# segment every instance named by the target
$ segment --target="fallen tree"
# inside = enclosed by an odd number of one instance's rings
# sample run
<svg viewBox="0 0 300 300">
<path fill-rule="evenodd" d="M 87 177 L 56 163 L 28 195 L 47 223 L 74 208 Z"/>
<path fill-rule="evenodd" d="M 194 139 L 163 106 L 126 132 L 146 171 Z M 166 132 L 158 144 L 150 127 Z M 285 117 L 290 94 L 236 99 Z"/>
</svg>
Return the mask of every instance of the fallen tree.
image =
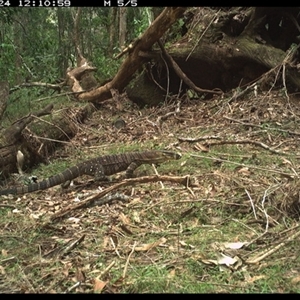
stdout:
<svg viewBox="0 0 300 300">
<path fill-rule="evenodd" d="M 80 9 L 74 19 L 75 27 L 74 38 L 77 51 L 77 67 L 67 70 L 65 80 L 57 85 L 53 84 L 46 86 L 59 92 L 63 86 L 68 86 L 77 100 L 91 103 L 97 106 L 105 100 L 111 98 L 115 91 L 122 93 L 125 88 L 130 99 L 142 103 L 156 104 L 170 95 L 180 95 L 185 94 L 187 90 L 192 90 L 199 97 L 210 97 L 228 92 L 236 88 L 247 91 L 254 89 L 268 90 L 277 86 L 295 90 L 300 87 L 298 42 L 300 29 L 299 22 L 300 11 L 299 7 L 291 8 L 261 7 L 257 8 L 245 7 L 240 8 L 208 7 L 193 8 L 167 7 L 157 18 L 146 31 L 122 52 L 118 57 L 126 56 L 118 72 L 114 78 L 102 85 L 95 80 L 93 73 L 96 69 L 85 58 L 80 51 L 79 42 L 78 24 Z M 44 159 L 54 150 L 53 141 L 48 144 L 47 140 L 60 140 L 71 138 L 75 133 L 73 124 L 67 122 L 69 114 L 59 116 L 54 128 L 52 123 L 44 123 L 42 130 L 35 131 L 26 126 L 17 134 L 13 133 L 14 125 L 3 134 L 2 147 L 9 149 L 2 153 L 3 160 L 0 164 L 5 174 L 16 169 L 16 158 L 17 150 L 21 147 L 29 162 L 36 162 L 36 156 L 40 160 Z M 184 32 L 178 33 L 178 38 L 166 48 L 159 40 L 175 21 L 184 15 Z M 127 87 L 133 76 L 144 63 L 144 70 L 131 89 Z M 92 106 L 72 112 L 74 116 L 78 114 L 85 117 Z M 2 103 L 2 114 L 6 103 Z M 155 48 L 153 46 L 157 41 L 159 46 Z M 8 151 L 11 159 L 6 159 Z M 13 144 L 10 137 L 15 136 Z M 34 86 L 40 85 L 35 81 Z"/>
<path fill-rule="evenodd" d="M 143 34 L 122 54 L 127 53 L 128 55 L 113 80 L 99 87 L 95 87 L 96 83 L 92 73 L 97 69 L 90 65 L 81 52 L 79 45 L 78 23 L 81 9 L 79 8 L 74 19 L 74 40 L 76 45 L 77 55 L 77 67 L 67 70 L 65 80 L 58 84 L 47 84 L 39 82 L 25 83 L 11 89 L 12 92 L 17 89 L 28 87 L 45 87 L 60 92 L 63 86 L 69 86 L 73 94 L 79 101 L 91 102 L 84 107 L 79 109 L 73 109 L 68 108 L 67 111 L 62 110 L 58 115 L 52 115 L 52 121 L 36 120 L 40 116 L 51 113 L 53 106 L 48 106 L 40 112 L 33 113 L 17 121 L 9 128 L 0 134 L 1 138 L 0 163 L 2 177 L 6 178 L 10 173 L 15 172 L 19 169 L 17 158 L 18 151 L 22 152 L 24 156 L 24 165 L 29 168 L 42 161 L 46 161 L 48 156 L 54 151 L 56 146 L 71 139 L 77 132 L 76 122 L 82 122 L 95 108 L 92 103 L 96 104 L 110 98 L 115 95 L 114 91 L 123 91 L 138 68 L 147 60 L 139 53 L 149 51 L 152 46 L 178 18 L 182 15 L 186 8 L 171 7 L 165 9 Z M 33 120 L 39 122 L 35 122 L 28 126 Z M 5 109 L 5 102 L 3 106 Z"/>
<path fill-rule="evenodd" d="M 137 79 L 138 88 L 133 87 L 127 90 L 129 97 L 144 103 L 156 103 L 171 94 L 182 95 L 188 90 L 196 92 L 195 98 L 200 97 L 209 98 L 216 94 L 231 92 L 232 88 L 246 89 L 249 85 L 263 91 L 278 87 L 284 87 L 285 90 L 294 91 L 298 90 L 300 86 L 299 63 L 299 35 L 300 31 L 299 20 L 300 8 L 256 7 L 201 7 L 197 8 L 189 8 L 185 13 L 185 30 L 183 36 L 168 46 L 165 52 L 162 47 L 154 49 L 147 57 L 152 57 L 152 65 Z M 159 100 L 157 94 L 157 88 L 161 90 Z M 151 94 L 156 96 L 151 98 Z"/>
</svg>

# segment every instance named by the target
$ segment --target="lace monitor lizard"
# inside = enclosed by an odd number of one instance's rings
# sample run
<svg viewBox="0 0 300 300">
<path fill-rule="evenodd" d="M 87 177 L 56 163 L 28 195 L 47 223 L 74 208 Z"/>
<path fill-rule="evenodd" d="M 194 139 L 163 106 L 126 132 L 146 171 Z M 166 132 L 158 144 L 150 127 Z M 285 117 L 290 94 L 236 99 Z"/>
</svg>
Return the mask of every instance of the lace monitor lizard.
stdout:
<svg viewBox="0 0 300 300">
<path fill-rule="evenodd" d="M 2 190 L 0 190 L 0 195 L 17 194 L 22 194 L 29 193 L 40 190 L 44 190 L 49 188 L 72 180 L 80 176 L 85 175 L 93 176 L 97 180 L 106 178 L 106 176 L 112 175 L 126 170 L 126 177 L 128 178 L 133 176 L 133 172 L 142 164 L 153 164 L 165 162 L 169 160 L 176 160 L 181 158 L 181 155 L 175 152 L 159 150 L 149 150 L 151 151 L 137 152 L 131 152 L 119 154 L 101 156 L 85 161 L 67 169 L 60 173 L 39 182 L 19 187 L 14 187 Z"/>
</svg>

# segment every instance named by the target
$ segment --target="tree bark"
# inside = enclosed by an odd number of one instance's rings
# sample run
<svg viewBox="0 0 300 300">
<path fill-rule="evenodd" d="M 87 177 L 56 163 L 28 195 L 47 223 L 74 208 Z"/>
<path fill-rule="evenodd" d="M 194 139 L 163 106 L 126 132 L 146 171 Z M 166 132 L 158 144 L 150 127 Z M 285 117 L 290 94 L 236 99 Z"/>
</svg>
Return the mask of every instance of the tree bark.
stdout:
<svg viewBox="0 0 300 300">
<path fill-rule="evenodd" d="M 124 47 L 126 39 L 127 23 L 127 11 L 128 11 L 126 7 L 121 7 L 119 10 L 119 47 L 122 49 Z"/>
<path fill-rule="evenodd" d="M 89 101 L 96 104 L 111 97 L 110 89 L 117 89 L 121 93 L 131 79 L 134 74 L 147 59 L 139 54 L 142 52 L 149 51 L 151 47 L 178 18 L 182 16 L 186 8 L 182 7 L 167 7 L 144 33 L 141 37 L 136 40 L 131 47 L 128 47 L 128 56 L 124 61 L 114 79 L 103 86 L 80 94 L 78 95 L 78 99 L 82 101 Z M 77 84 L 73 84 L 72 89 L 75 92 L 82 91 L 81 87 Z"/>
</svg>

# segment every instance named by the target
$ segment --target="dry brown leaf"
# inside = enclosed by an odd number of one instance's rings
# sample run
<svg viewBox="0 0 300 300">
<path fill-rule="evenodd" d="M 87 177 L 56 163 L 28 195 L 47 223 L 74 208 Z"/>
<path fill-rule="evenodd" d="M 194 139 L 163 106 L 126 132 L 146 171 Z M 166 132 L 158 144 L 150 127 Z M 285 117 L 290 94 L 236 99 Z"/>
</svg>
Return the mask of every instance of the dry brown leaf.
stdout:
<svg viewBox="0 0 300 300">
<path fill-rule="evenodd" d="M 196 143 L 194 147 L 196 150 L 203 152 L 209 152 L 209 148 L 207 147 L 202 144 L 198 143 Z"/>
<path fill-rule="evenodd" d="M 258 280 L 266 278 L 266 276 L 264 275 L 257 275 L 259 276 L 255 276 L 251 277 L 248 279 L 247 280 L 248 283 L 252 283 Z"/>
<path fill-rule="evenodd" d="M 248 167 L 242 167 L 244 168 L 240 168 L 237 172 L 238 173 L 249 176 L 251 173 L 252 172 L 250 172 Z"/>
<path fill-rule="evenodd" d="M 64 277 L 68 277 L 69 275 L 69 271 L 72 267 L 72 263 L 70 262 L 66 262 L 63 268 L 62 273 L 66 276 Z"/>
<path fill-rule="evenodd" d="M 300 282 L 300 276 L 298 276 L 294 277 L 291 281 L 292 283 L 296 283 Z"/>
<path fill-rule="evenodd" d="M 101 292 L 108 282 L 109 281 L 103 281 L 96 278 L 94 280 L 94 292 L 99 293 Z"/>
<path fill-rule="evenodd" d="M 185 247 L 191 247 L 189 248 L 193 249 L 196 247 L 190 244 L 188 244 L 184 241 L 179 241 L 180 245 L 184 246 Z"/>
<path fill-rule="evenodd" d="M 85 276 L 84 272 L 80 269 L 77 268 L 76 273 L 76 280 L 80 282 L 84 282 L 85 280 Z"/>
<path fill-rule="evenodd" d="M 105 249 L 109 243 L 109 237 L 108 236 L 104 236 L 103 241 L 103 246 L 102 244 L 103 249 Z"/>
<path fill-rule="evenodd" d="M 3 249 L 2 248 L 1 253 L 3 257 L 7 257 L 8 255 L 8 254 L 7 250 Z"/>
<path fill-rule="evenodd" d="M 6 274 L 5 269 L 3 266 L 0 266 L 0 273 L 1 275 L 5 275 Z"/>
<path fill-rule="evenodd" d="M 122 213 L 120 213 L 119 218 L 120 220 L 123 224 L 127 225 L 131 223 L 129 218 Z"/>
<path fill-rule="evenodd" d="M 139 247 L 135 247 L 135 250 L 138 251 L 147 251 L 160 245 L 161 244 L 165 243 L 167 240 L 166 238 L 162 238 L 157 241 L 152 243 L 146 244 L 143 245 Z"/>
<path fill-rule="evenodd" d="M 209 184 L 207 188 L 205 190 L 205 195 L 207 196 L 211 196 L 213 197 L 215 195 L 216 191 L 214 184 Z"/>
<path fill-rule="evenodd" d="M 292 167 L 292 165 L 291 161 L 286 159 L 287 158 L 280 158 L 282 159 L 282 163 L 285 164 L 291 165 Z"/>
<path fill-rule="evenodd" d="M 168 277 L 172 278 L 175 277 L 176 273 L 175 268 L 173 270 L 172 268 L 168 275 Z"/>
<path fill-rule="evenodd" d="M 143 201 L 141 201 L 141 198 L 135 198 L 127 204 L 125 205 L 128 207 L 134 206 L 134 205 L 143 203 Z"/>
</svg>

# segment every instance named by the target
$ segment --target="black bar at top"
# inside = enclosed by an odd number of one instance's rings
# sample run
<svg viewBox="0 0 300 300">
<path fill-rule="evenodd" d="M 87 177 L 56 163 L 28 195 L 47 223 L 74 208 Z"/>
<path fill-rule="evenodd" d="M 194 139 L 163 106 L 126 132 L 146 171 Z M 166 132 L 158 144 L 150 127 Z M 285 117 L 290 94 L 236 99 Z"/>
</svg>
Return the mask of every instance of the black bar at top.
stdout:
<svg viewBox="0 0 300 300">
<path fill-rule="evenodd" d="M 27 7 L 51 7 L 49 8 L 58 7 L 115 7 L 152 7 L 157 5 L 153 5 L 153 1 L 147 0 L 104 0 L 90 1 L 68 0 L 0 0 L 0 8 L 11 7 L 18 7 L 22 8 Z M 165 6 L 161 1 L 159 7 L 164 7 L 169 6 L 170 2 L 165 1 Z"/>
</svg>

